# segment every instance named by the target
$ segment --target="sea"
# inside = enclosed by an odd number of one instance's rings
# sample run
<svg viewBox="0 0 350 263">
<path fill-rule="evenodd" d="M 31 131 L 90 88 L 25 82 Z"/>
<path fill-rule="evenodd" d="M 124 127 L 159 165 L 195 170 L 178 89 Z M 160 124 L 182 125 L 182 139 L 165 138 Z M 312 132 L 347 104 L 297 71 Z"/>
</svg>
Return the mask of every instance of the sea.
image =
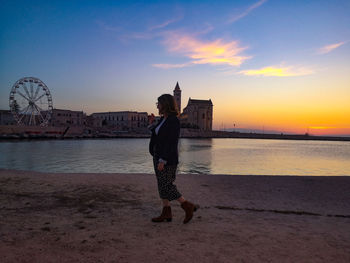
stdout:
<svg viewBox="0 0 350 263">
<path fill-rule="evenodd" d="M 179 143 L 179 163 L 177 172 L 181 174 L 216 174 L 239 175 L 280 175 L 287 176 L 291 175 L 306 176 L 350 176 L 350 141 L 281 140 L 269 139 L 214 138 L 202 139 L 192 139 L 180 138 Z M 4 141 L 0 141 L 0 168 L 46 172 L 71 173 L 154 173 L 152 158 L 148 150 L 149 138 L 116 138 L 114 139 L 87 139 Z"/>
</svg>

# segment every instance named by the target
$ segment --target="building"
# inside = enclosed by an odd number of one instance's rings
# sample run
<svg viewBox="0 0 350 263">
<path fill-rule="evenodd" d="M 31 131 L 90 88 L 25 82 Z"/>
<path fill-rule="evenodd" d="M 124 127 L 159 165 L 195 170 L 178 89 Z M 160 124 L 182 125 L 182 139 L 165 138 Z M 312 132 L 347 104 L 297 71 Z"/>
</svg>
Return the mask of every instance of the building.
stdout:
<svg viewBox="0 0 350 263">
<path fill-rule="evenodd" d="M 147 112 L 125 111 L 118 112 L 107 112 L 95 113 L 91 114 L 93 121 L 93 125 L 96 127 L 105 127 L 114 128 L 118 131 L 141 131 L 146 129 L 148 125 L 148 116 Z"/>
<path fill-rule="evenodd" d="M 177 81 L 175 88 L 173 92 L 175 101 L 178 108 L 179 113 L 181 113 L 181 90 Z"/>
<path fill-rule="evenodd" d="M 85 123 L 85 119 L 86 115 L 81 111 L 75 111 L 60 109 L 53 109 L 52 112 L 51 118 L 49 122 L 49 126 L 53 126 L 57 127 L 64 126 L 83 126 L 87 123 Z"/>
<path fill-rule="evenodd" d="M 211 99 L 207 100 L 201 100 L 193 99 L 189 98 L 187 106 L 185 107 L 181 116 L 182 123 L 188 124 L 189 126 L 188 127 L 198 128 L 201 130 L 211 131 L 212 130 L 213 110 L 213 105 Z"/>
<path fill-rule="evenodd" d="M 10 110 L 0 110 L 0 125 L 16 125 L 17 123 L 17 122 L 14 118 Z"/>
<path fill-rule="evenodd" d="M 193 99 L 189 98 L 187 106 L 184 108 L 181 114 L 181 90 L 179 86 L 178 81 L 173 92 L 175 100 L 178 106 L 180 113 L 180 118 L 181 126 L 185 128 L 196 128 L 201 130 L 210 131 L 212 130 L 213 114 L 213 105 L 211 99 L 207 100 L 203 100 Z"/>
</svg>

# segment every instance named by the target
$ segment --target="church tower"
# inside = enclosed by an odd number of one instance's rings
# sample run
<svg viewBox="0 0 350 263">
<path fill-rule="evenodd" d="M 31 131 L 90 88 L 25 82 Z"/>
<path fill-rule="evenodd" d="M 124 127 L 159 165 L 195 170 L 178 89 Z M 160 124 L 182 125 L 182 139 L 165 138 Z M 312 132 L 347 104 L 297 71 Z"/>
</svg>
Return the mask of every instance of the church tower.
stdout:
<svg viewBox="0 0 350 263">
<path fill-rule="evenodd" d="M 174 98 L 178 107 L 179 113 L 181 113 L 181 91 L 178 83 L 177 81 L 175 88 L 173 92 L 174 96 Z"/>
</svg>

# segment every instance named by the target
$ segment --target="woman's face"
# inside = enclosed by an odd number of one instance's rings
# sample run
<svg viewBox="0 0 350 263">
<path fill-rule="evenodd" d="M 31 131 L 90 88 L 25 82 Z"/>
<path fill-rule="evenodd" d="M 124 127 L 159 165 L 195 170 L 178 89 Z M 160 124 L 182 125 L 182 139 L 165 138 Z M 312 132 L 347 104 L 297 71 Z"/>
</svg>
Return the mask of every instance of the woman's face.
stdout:
<svg viewBox="0 0 350 263">
<path fill-rule="evenodd" d="M 157 102 L 156 105 L 157 103 L 157 109 L 158 107 L 159 114 L 163 114 L 163 108 L 161 103 Z"/>
</svg>

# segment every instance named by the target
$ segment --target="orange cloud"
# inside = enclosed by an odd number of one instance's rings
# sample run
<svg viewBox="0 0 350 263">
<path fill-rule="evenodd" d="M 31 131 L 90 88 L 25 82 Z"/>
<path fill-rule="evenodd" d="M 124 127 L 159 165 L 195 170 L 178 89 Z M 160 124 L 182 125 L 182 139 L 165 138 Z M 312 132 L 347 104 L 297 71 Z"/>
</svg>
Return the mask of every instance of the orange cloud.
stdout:
<svg viewBox="0 0 350 263">
<path fill-rule="evenodd" d="M 237 73 L 249 76 L 272 76 L 283 77 L 296 76 L 300 76 L 309 75 L 314 73 L 314 71 L 310 69 L 302 67 L 298 68 L 294 67 L 283 67 L 270 66 L 259 69 L 244 70 Z"/>
<path fill-rule="evenodd" d="M 243 62 L 251 57 L 241 55 L 242 51 L 246 49 L 246 47 L 240 47 L 238 41 L 225 42 L 221 39 L 213 41 L 209 41 L 205 42 L 195 38 L 195 37 L 174 32 L 168 32 L 164 34 L 165 38 L 164 43 L 167 47 L 170 52 L 175 53 L 181 54 L 191 59 L 191 61 L 185 64 L 176 64 L 172 66 L 169 64 L 156 64 L 153 66 L 158 66 L 162 65 L 163 68 L 171 68 L 183 66 L 188 66 L 192 64 L 204 64 L 219 65 L 240 66 Z"/>
<path fill-rule="evenodd" d="M 318 52 L 320 54 L 326 54 L 343 45 L 347 42 L 344 41 L 343 42 L 335 43 L 336 44 L 327 45 L 319 49 Z"/>
</svg>

